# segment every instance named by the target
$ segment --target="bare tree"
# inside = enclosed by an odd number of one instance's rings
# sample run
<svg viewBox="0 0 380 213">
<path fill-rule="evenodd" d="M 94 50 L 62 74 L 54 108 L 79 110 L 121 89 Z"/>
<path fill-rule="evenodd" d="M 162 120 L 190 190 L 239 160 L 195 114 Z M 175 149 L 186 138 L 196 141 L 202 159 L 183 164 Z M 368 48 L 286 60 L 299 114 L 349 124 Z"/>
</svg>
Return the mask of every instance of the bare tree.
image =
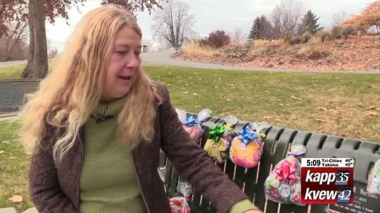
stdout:
<svg viewBox="0 0 380 213">
<path fill-rule="evenodd" d="M 337 26 L 346 21 L 351 17 L 349 14 L 344 11 L 341 11 L 337 13 L 332 16 L 332 24 L 333 26 Z"/>
<path fill-rule="evenodd" d="M 296 31 L 297 26 L 304 12 L 304 6 L 302 2 L 297 0 L 283 0 L 280 4 L 276 6 L 272 13 L 271 19 L 272 19 L 274 30 L 275 35 L 278 37 L 282 35 L 284 33 L 295 33 Z"/>
<path fill-rule="evenodd" d="M 167 4 L 162 5 L 162 10 L 157 10 L 154 15 L 153 19 L 155 23 L 152 28 L 154 38 L 161 41 L 165 41 L 171 45 L 175 50 L 179 50 L 194 34 L 192 28 L 195 22 L 193 15 L 189 14 L 189 5 L 185 3 L 178 0 L 168 0 Z"/>
<path fill-rule="evenodd" d="M 240 28 L 235 28 L 234 32 L 229 33 L 230 38 L 231 36 L 231 41 L 235 43 L 238 42 L 243 42 L 246 38 L 247 36 L 244 31 Z"/>
<path fill-rule="evenodd" d="M 44 0 L 34 0 L 28 2 L 28 15 L 30 44 L 29 45 L 29 55 L 27 64 L 23 71 L 20 75 L 21 78 L 43 78 L 47 75 L 48 71 L 48 62 L 47 43 L 45 21 L 45 13 Z"/>
<path fill-rule="evenodd" d="M 57 55 L 58 57 L 58 50 L 56 49 L 50 49 L 48 52 L 48 58 L 51 59 L 56 57 Z"/>
<path fill-rule="evenodd" d="M 20 56 L 19 54 L 23 53 L 27 47 L 26 41 L 28 37 L 28 23 L 27 23 L 20 20 L 10 24 L 10 27 L 8 27 L 8 31 L 6 35 L 7 36 L 4 36 L 5 43 L 4 50 L 4 60 L 7 61 L 11 60 L 13 58 L 14 54 L 18 54 L 17 58 L 23 58 L 23 54 Z M 18 52 L 14 53 L 17 48 Z"/>
<path fill-rule="evenodd" d="M 151 50 L 151 49 L 153 46 L 153 42 L 152 41 L 147 39 L 143 39 L 142 41 L 142 45 L 147 47 L 147 51 Z"/>
</svg>

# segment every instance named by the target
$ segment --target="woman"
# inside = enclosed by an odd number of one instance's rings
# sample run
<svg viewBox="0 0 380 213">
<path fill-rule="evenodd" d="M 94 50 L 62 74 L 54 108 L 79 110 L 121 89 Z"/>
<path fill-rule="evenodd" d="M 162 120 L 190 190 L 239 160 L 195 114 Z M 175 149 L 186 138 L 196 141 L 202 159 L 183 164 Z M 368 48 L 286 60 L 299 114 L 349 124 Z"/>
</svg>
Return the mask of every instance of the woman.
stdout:
<svg viewBox="0 0 380 213">
<path fill-rule="evenodd" d="M 28 103 L 23 108 L 23 118 L 22 139 L 27 149 L 33 151 L 29 177 L 29 188 L 32 201 L 40 213 L 93 213 L 97 212 L 110 213 L 134 212 L 167 213 L 171 212 L 167 197 L 157 171 L 160 147 L 164 151 L 176 168 L 221 213 L 234 212 L 261 213 L 248 199 L 246 195 L 215 166 L 205 152 L 192 142 L 183 128 L 171 103 L 168 90 L 161 84 L 151 81 L 141 69 L 141 60 L 139 56 L 141 48 L 141 31 L 133 16 L 123 9 L 113 6 L 103 6 L 88 13 L 83 19 L 75 31 L 54 72 L 41 82 L 39 90 L 29 97 Z"/>
</svg>

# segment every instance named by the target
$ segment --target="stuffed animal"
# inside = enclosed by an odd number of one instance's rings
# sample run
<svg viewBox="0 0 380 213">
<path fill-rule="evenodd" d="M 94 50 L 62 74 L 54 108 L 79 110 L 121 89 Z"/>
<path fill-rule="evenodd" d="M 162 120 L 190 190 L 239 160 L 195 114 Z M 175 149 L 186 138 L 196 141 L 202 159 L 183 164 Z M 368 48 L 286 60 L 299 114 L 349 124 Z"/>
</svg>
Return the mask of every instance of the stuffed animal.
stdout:
<svg viewBox="0 0 380 213">
<path fill-rule="evenodd" d="M 178 183 L 177 188 L 177 192 L 181 194 L 180 195 L 186 198 L 186 199 L 190 199 L 191 200 L 193 193 L 193 189 L 192 185 L 188 182 L 184 180 L 179 180 Z"/>
</svg>

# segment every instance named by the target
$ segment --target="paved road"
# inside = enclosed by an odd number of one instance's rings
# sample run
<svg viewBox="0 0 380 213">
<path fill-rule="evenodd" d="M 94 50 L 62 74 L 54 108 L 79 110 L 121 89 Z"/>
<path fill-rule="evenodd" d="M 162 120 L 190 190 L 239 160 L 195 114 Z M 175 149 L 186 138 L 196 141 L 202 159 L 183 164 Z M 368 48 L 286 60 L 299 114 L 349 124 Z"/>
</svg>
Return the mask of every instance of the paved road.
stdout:
<svg viewBox="0 0 380 213">
<path fill-rule="evenodd" d="M 40 81 L 36 80 L 28 79 L 15 79 L 11 80 L 0 80 L 0 111 L 3 112 L 11 112 L 18 111 L 20 106 L 24 103 L 25 103 L 25 94 L 31 93 L 35 91 L 38 87 Z"/>
<path fill-rule="evenodd" d="M 257 71 L 280 72 L 303 72 L 326 73 L 353 73 L 380 74 L 380 70 L 372 71 L 313 71 L 291 70 L 283 69 L 261 68 L 243 67 L 239 67 L 224 65 L 209 63 L 192 62 L 186 61 L 174 60 L 168 57 L 171 54 L 175 52 L 172 50 L 163 50 L 165 51 L 150 52 L 144 53 L 141 55 L 143 63 L 155 65 L 174 66 L 180 67 L 199 68 L 207 69 L 228 70 L 234 70 Z M 0 62 L 0 68 L 19 64 L 26 63 L 26 61 L 14 61 L 10 62 Z"/>
<path fill-rule="evenodd" d="M 26 60 L 21 60 L 19 61 L 12 61 L 4 62 L 0 62 L 0 68 L 11 66 L 21 64 L 26 63 Z"/>
<path fill-rule="evenodd" d="M 155 52 L 151 52 L 143 53 L 142 56 L 143 63 L 155 65 L 177 66 L 179 67 L 202 68 L 207 69 L 230 70 L 234 70 L 257 71 L 281 72 L 305 72 L 328 73 L 363 73 L 380 74 L 380 70 L 372 71 L 305 71 L 299 70 L 301 71 L 281 69 L 261 68 L 239 67 L 224 65 L 208 63 L 203 63 L 184 61 L 169 59 L 169 55 L 175 52 L 171 50 L 164 50 L 166 51 Z"/>
<path fill-rule="evenodd" d="M 2 115 L 0 113 L 0 121 L 14 120 L 18 118 L 18 114 L 16 113 L 11 113 Z"/>
</svg>

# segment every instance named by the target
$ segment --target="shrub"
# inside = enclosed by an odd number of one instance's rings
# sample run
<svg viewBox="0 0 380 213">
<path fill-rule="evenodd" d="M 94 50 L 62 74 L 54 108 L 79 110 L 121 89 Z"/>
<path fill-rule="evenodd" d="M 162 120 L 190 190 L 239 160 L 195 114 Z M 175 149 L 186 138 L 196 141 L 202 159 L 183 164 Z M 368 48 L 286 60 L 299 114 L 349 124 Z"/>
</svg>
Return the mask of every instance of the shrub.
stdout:
<svg viewBox="0 0 380 213">
<path fill-rule="evenodd" d="M 301 58 L 305 58 L 313 60 L 317 60 L 319 59 L 328 57 L 332 53 L 319 47 L 313 46 L 305 46 L 300 49 L 299 50 L 296 55 L 297 56 Z"/>
<path fill-rule="evenodd" d="M 318 44 L 322 43 L 322 41 L 321 37 L 315 36 L 313 36 L 308 43 L 313 44 Z"/>
<path fill-rule="evenodd" d="M 332 30 L 331 29 L 331 34 L 333 39 L 340 39 L 342 36 L 342 27 L 340 26 L 334 26 Z"/>
<path fill-rule="evenodd" d="M 312 37 L 312 35 L 308 32 L 306 32 L 300 36 L 299 39 L 300 39 L 300 43 L 304 43 L 303 44 L 310 42 L 309 41 Z"/>
<path fill-rule="evenodd" d="M 354 35 L 356 34 L 356 30 L 353 26 L 349 25 L 345 25 L 341 26 L 336 26 L 332 29 L 331 34 L 333 39 L 347 39 L 350 35 Z"/>
<path fill-rule="evenodd" d="M 230 36 L 228 35 L 223 31 L 218 30 L 211 33 L 210 34 L 207 39 L 201 40 L 200 45 L 203 46 L 208 46 L 216 48 L 219 48 L 229 44 L 231 40 Z"/>
<path fill-rule="evenodd" d="M 333 39 L 333 37 L 329 32 L 322 30 L 320 32 L 319 30 L 316 34 L 316 37 L 320 38 L 320 41 L 323 42 L 329 41 Z"/>
<path fill-rule="evenodd" d="M 296 38 L 293 38 L 288 42 L 290 45 L 294 45 L 302 43 L 301 42 L 301 38 L 299 37 L 294 37 Z"/>
<path fill-rule="evenodd" d="M 308 32 L 306 32 L 300 36 L 293 36 L 295 35 L 291 32 L 285 32 L 282 36 L 285 42 L 289 43 L 290 45 L 303 44 L 307 43 L 312 37 L 312 35 Z"/>
<path fill-rule="evenodd" d="M 201 39 L 199 42 L 199 46 L 203 47 L 208 46 L 210 46 L 208 44 L 208 40 L 206 37 L 205 39 Z"/>
<path fill-rule="evenodd" d="M 356 28 L 350 25 L 346 26 L 343 26 L 342 33 L 344 39 L 346 39 L 350 36 L 352 35 L 356 35 L 356 31 L 358 30 L 354 29 Z"/>
<path fill-rule="evenodd" d="M 293 38 L 294 38 L 294 34 L 292 32 L 288 31 L 284 32 L 281 36 L 281 37 L 284 41 L 288 43 L 292 42 Z"/>
</svg>

